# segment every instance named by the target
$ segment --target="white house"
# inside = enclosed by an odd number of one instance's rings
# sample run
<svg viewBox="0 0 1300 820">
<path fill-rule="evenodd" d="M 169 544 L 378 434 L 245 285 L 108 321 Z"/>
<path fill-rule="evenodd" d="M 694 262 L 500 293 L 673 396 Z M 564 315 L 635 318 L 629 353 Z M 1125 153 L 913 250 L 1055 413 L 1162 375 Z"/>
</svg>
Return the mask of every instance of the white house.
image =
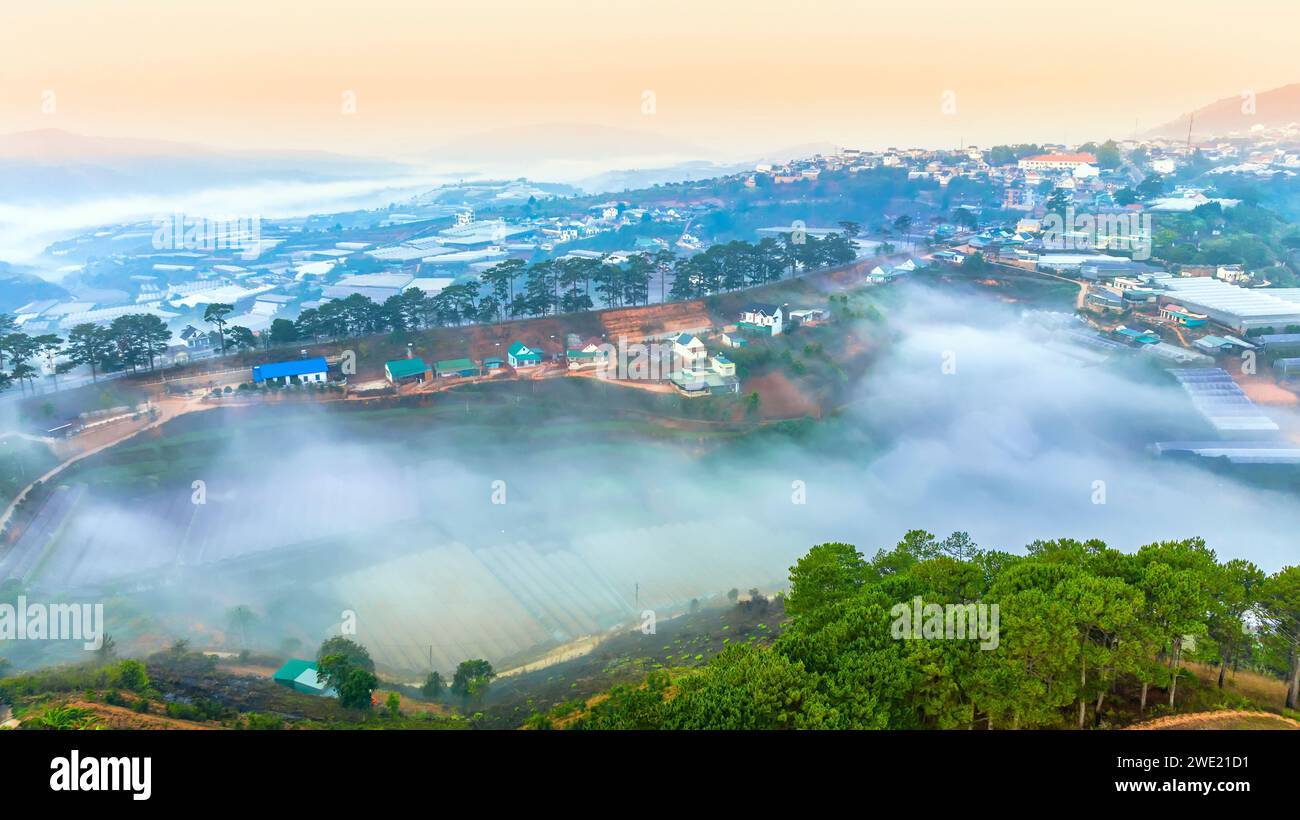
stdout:
<svg viewBox="0 0 1300 820">
<path fill-rule="evenodd" d="M 819 309 L 801 309 L 789 311 L 789 319 L 794 322 L 800 325 L 811 326 L 815 326 L 819 324 L 827 318 L 826 311 Z"/>
<path fill-rule="evenodd" d="M 771 304 L 753 304 L 741 310 L 739 323 L 742 328 L 754 330 L 764 330 L 774 336 L 782 334 L 784 313 L 780 306 Z"/>
<path fill-rule="evenodd" d="M 566 360 L 568 369 L 573 370 L 592 368 L 604 368 L 608 361 L 608 347 L 593 339 L 579 345 L 566 350 Z"/>
<path fill-rule="evenodd" d="M 513 368 L 517 369 L 536 366 L 542 363 L 543 355 L 542 351 L 528 347 L 521 341 L 516 340 L 510 347 L 507 354 L 509 365 Z"/>
<path fill-rule="evenodd" d="M 691 367 L 704 362 L 709 357 L 704 343 L 690 333 L 682 332 L 672 339 L 672 353 L 684 367 Z"/>
</svg>

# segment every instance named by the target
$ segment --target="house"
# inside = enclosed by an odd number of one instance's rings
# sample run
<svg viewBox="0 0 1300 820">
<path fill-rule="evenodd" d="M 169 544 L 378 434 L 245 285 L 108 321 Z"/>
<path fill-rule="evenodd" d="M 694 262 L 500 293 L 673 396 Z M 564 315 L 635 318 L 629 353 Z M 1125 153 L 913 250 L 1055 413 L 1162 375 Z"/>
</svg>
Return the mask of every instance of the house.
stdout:
<svg viewBox="0 0 1300 820">
<path fill-rule="evenodd" d="M 467 358 L 454 359 L 437 361 L 434 365 L 434 373 L 438 378 L 457 377 L 472 377 L 480 374 L 480 369 L 473 361 Z"/>
<path fill-rule="evenodd" d="M 738 328 L 773 336 L 782 334 L 784 313 L 781 306 L 770 304 L 753 304 L 741 310 Z"/>
<path fill-rule="evenodd" d="M 543 354 L 540 350 L 531 348 L 525 345 L 520 341 L 515 341 L 508 350 L 507 361 L 512 368 L 518 369 L 539 366 L 542 362 Z"/>
<path fill-rule="evenodd" d="M 1130 328 L 1124 326 L 1120 326 L 1115 329 L 1114 333 L 1122 340 L 1127 342 L 1132 345 L 1145 345 L 1156 344 L 1160 342 L 1159 336 L 1148 329 Z"/>
<path fill-rule="evenodd" d="M 589 340 L 584 343 L 580 343 L 566 350 L 566 361 L 569 369 L 574 370 L 601 367 L 608 361 L 608 348 L 594 340 Z"/>
<path fill-rule="evenodd" d="M 827 319 L 828 315 L 826 311 L 819 309 L 801 309 L 790 311 L 788 317 L 793 323 L 810 327 L 819 325 Z"/>
<path fill-rule="evenodd" d="M 282 384 L 297 383 L 324 383 L 327 379 L 328 364 L 322 356 L 308 359 L 269 363 L 252 367 L 252 378 L 255 383 L 270 381 L 278 382 Z"/>
<path fill-rule="evenodd" d="M 685 367 L 694 366 L 703 362 L 708 356 L 707 350 L 703 342 L 690 333 L 682 332 L 673 338 L 671 348 L 673 356 Z"/>
<path fill-rule="evenodd" d="M 1191 327 L 1204 325 L 1208 317 L 1204 314 L 1194 313 L 1179 305 L 1170 303 L 1161 307 L 1159 315 L 1162 320 Z"/>
<path fill-rule="evenodd" d="M 1051 153 L 1025 157 L 1018 160 L 1018 167 L 1022 170 L 1049 171 L 1067 171 L 1074 172 L 1085 166 L 1094 165 L 1097 161 L 1096 156 L 1090 153 Z"/>
<path fill-rule="evenodd" d="M 179 336 L 186 346 L 192 350 L 207 350 L 213 348 L 213 340 L 209 332 L 200 330 L 196 328 L 191 324 L 187 324 L 185 328 L 180 332 Z"/>
<path fill-rule="evenodd" d="M 1236 265 L 1219 265 L 1216 270 L 1215 277 L 1231 284 L 1241 285 L 1249 282 L 1252 277 L 1250 273 L 1244 270 L 1242 266 L 1238 264 Z"/>
<path fill-rule="evenodd" d="M 731 348 L 742 349 L 748 347 L 749 341 L 742 336 L 736 334 L 724 332 L 720 338 L 722 344 L 727 347 Z"/>
<path fill-rule="evenodd" d="M 675 389 L 683 395 L 690 397 L 700 397 L 730 393 L 734 394 L 739 392 L 739 380 L 733 375 L 722 375 L 712 369 L 696 367 L 694 368 L 683 368 L 670 374 L 669 379 Z"/>
<path fill-rule="evenodd" d="M 1223 353 L 1230 351 L 1233 345 L 1227 339 L 1213 335 L 1209 335 L 1193 341 L 1193 345 L 1200 350 L 1210 354 Z"/>
<path fill-rule="evenodd" d="M 315 661 L 299 659 L 290 659 L 273 674 L 273 680 L 278 684 L 302 693 L 332 697 L 337 695 L 319 675 Z"/>
<path fill-rule="evenodd" d="M 1093 288 L 1088 291 L 1087 298 L 1087 303 L 1097 309 L 1122 311 L 1125 307 L 1124 300 L 1122 296 L 1104 288 Z"/>
<path fill-rule="evenodd" d="M 418 383 L 423 383 L 429 371 L 428 367 L 420 357 L 409 357 L 409 358 L 394 360 L 386 362 L 384 367 L 386 377 L 389 383 L 395 385 L 405 382 L 414 381 Z"/>
</svg>

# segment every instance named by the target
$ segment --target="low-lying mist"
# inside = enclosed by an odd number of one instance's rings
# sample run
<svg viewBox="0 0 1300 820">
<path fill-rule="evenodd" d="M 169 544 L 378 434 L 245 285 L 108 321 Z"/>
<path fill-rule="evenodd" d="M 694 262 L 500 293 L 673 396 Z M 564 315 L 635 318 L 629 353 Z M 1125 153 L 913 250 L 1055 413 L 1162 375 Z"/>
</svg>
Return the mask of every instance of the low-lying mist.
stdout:
<svg viewBox="0 0 1300 820">
<path fill-rule="evenodd" d="M 1045 345 L 1045 332 L 1014 308 L 977 296 L 908 285 L 886 320 L 895 337 L 840 411 L 794 435 L 768 429 L 737 441 L 647 434 L 633 425 L 613 426 L 600 406 L 575 406 L 548 419 L 513 422 L 468 411 L 458 420 L 412 408 L 356 411 L 319 406 L 210 411 L 173 422 L 163 440 L 95 462 L 67 478 L 89 485 L 32 587 L 54 595 L 110 595 L 110 632 L 147 644 L 185 636 L 200 645 L 313 653 L 319 640 L 352 624 L 384 668 L 413 675 L 480 655 L 506 667 L 549 646 L 641 621 L 645 609 L 662 618 L 687 610 L 693 599 L 723 601 L 729 588 L 779 590 L 792 563 L 816 542 L 848 541 L 868 553 L 895 543 L 906 530 L 967 531 L 980 546 L 1018 551 L 1035 539 L 1098 537 L 1125 551 L 1156 540 L 1202 535 L 1221 556 L 1249 558 L 1270 571 L 1297 560 L 1292 535 L 1300 526 L 1294 497 L 1228 479 L 1194 463 L 1156 460 L 1145 448 L 1153 440 L 1205 436 L 1182 390 L 1163 374 L 1132 361 L 1088 366 Z"/>
</svg>

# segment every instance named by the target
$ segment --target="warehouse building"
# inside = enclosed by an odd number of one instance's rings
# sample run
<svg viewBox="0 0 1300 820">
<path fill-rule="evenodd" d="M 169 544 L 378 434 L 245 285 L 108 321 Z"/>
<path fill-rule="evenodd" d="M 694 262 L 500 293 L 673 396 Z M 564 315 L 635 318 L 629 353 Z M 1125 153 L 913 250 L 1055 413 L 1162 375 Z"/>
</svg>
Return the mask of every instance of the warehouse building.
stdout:
<svg viewBox="0 0 1300 820">
<path fill-rule="evenodd" d="M 1158 281 L 1168 290 L 1163 297 L 1193 312 L 1206 315 L 1210 320 L 1243 333 L 1262 328 L 1282 330 L 1291 325 L 1300 325 L 1300 293 L 1295 289 L 1247 289 L 1209 277 L 1171 277 Z"/>
<path fill-rule="evenodd" d="M 271 363 L 252 367 L 252 378 L 255 383 L 273 381 L 287 384 L 292 382 L 307 383 L 324 383 L 327 379 L 328 364 L 322 356 L 308 359 Z"/>
</svg>

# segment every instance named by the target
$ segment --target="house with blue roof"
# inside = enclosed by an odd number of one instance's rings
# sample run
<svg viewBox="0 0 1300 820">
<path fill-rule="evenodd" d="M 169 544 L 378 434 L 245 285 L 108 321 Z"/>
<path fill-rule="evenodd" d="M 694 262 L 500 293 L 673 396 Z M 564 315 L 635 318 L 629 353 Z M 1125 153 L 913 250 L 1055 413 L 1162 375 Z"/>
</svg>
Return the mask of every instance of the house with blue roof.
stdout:
<svg viewBox="0 0 1300 820">
<path fill-rule="evenodd" d="M 691 367 L 702 363 L 707 359 L 708 355 L 705 344 L 695 336 L 687 332 L 682 332 L 673 337 L 671 349 L 674 356 L 678 358 L 683 367 Z"/>
<path fill-rule="evenodd" d="M 254 382 L 259 384 L 270 381 L 283 384 L 296 383 L 325 383 L 328 377 L 328 365 L 324 357 L 313 358 L 264 364 L 252 367 L 252 377 Z"/>
</svg>

